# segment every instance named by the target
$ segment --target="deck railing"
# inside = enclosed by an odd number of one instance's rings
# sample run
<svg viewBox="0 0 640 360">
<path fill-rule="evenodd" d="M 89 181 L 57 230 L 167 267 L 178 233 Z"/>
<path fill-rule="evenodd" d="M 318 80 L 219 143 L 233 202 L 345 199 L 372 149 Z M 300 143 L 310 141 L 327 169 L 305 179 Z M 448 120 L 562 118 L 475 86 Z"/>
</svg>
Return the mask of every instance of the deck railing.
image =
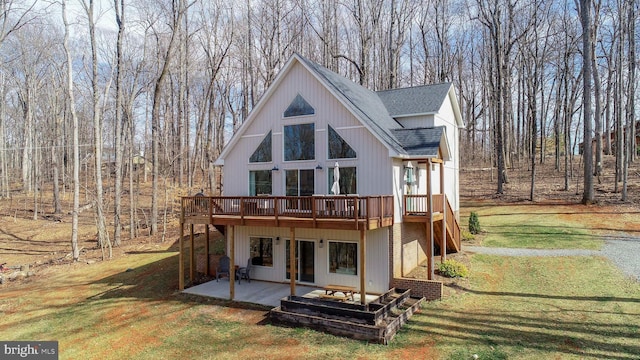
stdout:
<svg viewBox="0 0 640 360">
<path fill-rule="evenodd" d="M 182 211 L 182 220 L 186 217 L 224 216 L 257 217 L 265 216 L 272 217 L 288 217 L 322 219 L 350 219 L 359 220 L 379 218 L 393 218 L 393 199 L 392 195 L 382 196 L 335 196 L 329 195 L 327 196 L 228 196 L 213 197 L 199 196 L 183 197 L 181 205 Z"/>
<path fill-rule="evenodd" d="M 443 214 L 446 210 L 446 222 L 448 231 L 456 243 L 457 248 L 460 249 L 461 233 L 459 224 L 454 212 L 448 199 L 444 194 L 432 194 L 432 208 L 433 213 L 438 213 Z M 424 216 L 424 220 L 428 220 L 429 196 L 425 195 L 404 195 L 404 209 L 403 216 L 408 216 L 415 217 Z"/>
<path fill-rule="evenodd" d="M 448 229 L 452 232 L 452 237 L 456 243 L 457 249 L 461 249 L 461 230 L 457 219 L 450 204 L 448 199 L 446 199 L 447 206 L 446 207 L 447 211 L 446 216 L 446 221 Z"/>
<path fill-rule="evenodd" d="M 426 195 L 404 195 L 404 215 L 427 215 L 429 207 L 429 197 Z M 443 212 L 444 204 L 444 194 L 434 194 L 431 196 L 433 207 L 432 212 Z"/>
</svg>

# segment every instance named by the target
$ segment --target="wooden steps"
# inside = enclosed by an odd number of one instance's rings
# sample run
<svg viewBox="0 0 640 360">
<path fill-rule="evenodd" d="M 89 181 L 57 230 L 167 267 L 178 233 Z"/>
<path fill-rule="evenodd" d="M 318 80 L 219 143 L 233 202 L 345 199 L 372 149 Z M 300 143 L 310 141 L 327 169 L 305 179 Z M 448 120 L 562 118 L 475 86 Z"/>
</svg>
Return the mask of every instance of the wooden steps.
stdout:
<svg viewBox="0 0 640 360">
<path fill-rule="evenodd" d="M 419 308 L 424 298 L 410 297 L 410 290 L 401 290 L 391 289 L 377 299 L 365 305 L 326 299 L 291 296 L 282 299 L 280 306 L 271 310 L 269 316 L 273 323 L 289 326 L 298 326 L 310 328 L 320 331 L 370 342 L 388 344 L 397 332 Z"/>
</svg>

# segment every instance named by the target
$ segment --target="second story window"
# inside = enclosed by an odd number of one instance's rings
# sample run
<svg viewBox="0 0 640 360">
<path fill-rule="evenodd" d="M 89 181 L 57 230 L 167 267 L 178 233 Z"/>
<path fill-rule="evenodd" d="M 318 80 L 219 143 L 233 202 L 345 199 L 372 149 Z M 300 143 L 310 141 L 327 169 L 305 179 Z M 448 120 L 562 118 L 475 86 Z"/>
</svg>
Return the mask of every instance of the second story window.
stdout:
<svg viewBox="0 0 640 360">
<path fill-rule="evenodd" d="M 284 126 L 284 161 L 309 160 L 315 160 L 315 128 L 314 123 L 309 123 L 307 124 L 300 124 Z"/>
<path fill-rule="evenodd" d="M 284 112 L 283 115 L 285 117 L 291 117 L 309 115 L 314 115 L 315 111 L 313 107 L 300 95 L 298 94 Z"/>
<path fill-rule="evenodd" d="M 259 170 L 255 171 L 249 171 L 249 196 L 264 195 L 264 194 L 271 195 L 272 193 L 272 170 Z"/>
<path fill-rule="evenodd" d="M 269 132 L 251 156 L 249 160 L 250 163 L 272 162 L 272 133 L 270 130 Z"/>
<path fill-rule="evenodd" d="M 339 135 L 337 131 L 330 126 L 328 126 L 328 143 L 329 159 L 337 159 L 356 158 L 356 153 L 354 149 Z"/>
<path fill-rule="evenodd" d="M 357 174 L 356 167 L 340 167 L 339 180 L 340 194 L 358 194 L 357 185 Z M 327 171 L 328 177 L 328 189 L 331 189 L 334 181 L 334 170 Z"/>
</svg>

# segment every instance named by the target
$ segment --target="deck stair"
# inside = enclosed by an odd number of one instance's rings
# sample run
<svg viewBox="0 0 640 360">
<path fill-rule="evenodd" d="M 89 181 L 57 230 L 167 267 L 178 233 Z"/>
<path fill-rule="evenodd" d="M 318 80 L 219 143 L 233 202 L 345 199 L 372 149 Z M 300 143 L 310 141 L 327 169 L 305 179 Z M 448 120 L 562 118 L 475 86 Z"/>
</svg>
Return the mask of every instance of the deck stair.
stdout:
<svg viewBox="0 0 640 360">
<path fill-rule="evenodd" d="M 446 240 L 446 249 L 447 253 L 456 253 L 460 251 L 458 240 L 454 239 L 452 230 L 447 223 Z M 434 222 L 434 239 L 435 237 L 434 245 L 439 248 L 441 243 L 442 237 L 442 233 L 443 219 Z"/>
<path fill-rule="evenodd" d="M 424 298 L 410 297 L 410 290 L 400 290 L 393 288 L 375 300 L 365 305 L 354 303 L 295 296 L 289 296 L 281 300 L 281 306 L 271 310 L 270 318 L 273 323 L 291 326 L 302 326 L 340 336 L 384 344 L 388 343 L 398 331 L 419 308 Z"/>
</svg>

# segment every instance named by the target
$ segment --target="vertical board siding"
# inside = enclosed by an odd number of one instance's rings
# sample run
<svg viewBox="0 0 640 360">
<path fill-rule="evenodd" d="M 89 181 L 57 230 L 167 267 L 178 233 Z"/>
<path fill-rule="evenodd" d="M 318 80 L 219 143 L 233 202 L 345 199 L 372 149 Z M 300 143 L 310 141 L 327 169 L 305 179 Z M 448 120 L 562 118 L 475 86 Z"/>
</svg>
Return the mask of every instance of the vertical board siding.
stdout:
<svg viewBox="0 0 640 360">
<path fill-rule="evenodd" d="M 284 195 L 284 169 L 315 169 L 319 163 L 324 169 L 316 171 L 315 193 L 328 194 L 328 173 L 333 167 L 336 161 L 343 167 L 357 166 L 357 174 L 358 194 L 363 195 L 387 195 L 392 193 L 392 181 L 390 177 L 380 177 L 380 171 L 391 167 L 391 160 L 386 147 L 382 144 L 339 101 L 300 64 L 296 64 L 286 75 L 277 88 L 259 109 L 259 113 L 253 114 L 252 123 L 248 125 L 243 134 L 225 160 L 224 175 L 224 195 L 248 195 L 248 171 L 270 169 L 275 165 L 281 170 L 273 173 L 273 195 Z M 316 133 L 315 150 L 316 160 L 287 162 L 283 162 L 283 126 L 311 122 L 315 124 Z M 328 159 L 327 138 L 328 124 L 337 130 L 340 135 L 357 153 L 357 159 Z M 251 135 L 265 134 L 273 130 L 273 163 L 249 164 L 248 159 L 265 136 L 251 137 Z M 314 115 L 283 118 L 283 113 L 298 93 L 316 110 Z"/>
<path fill-rule="evenodd" d="M 245 264 L 250 255 L 249 238 L 253 236 L 274 238 L 274 267 L 255 266 L 252 270 L 252 279 L 277 282 L 285 282 L 286 257 L 285 252 L 285 242 L 289 237 L 289 228 L 277 228 L 236 226 L 235 231 L 235 264 L 241 266 Z M 315 241 L 315 285 L 322 286 L 334 283 L 351 286 L 359 288 L 359 275 L 345 275 L 329 273 L 328 266 L 328 241 L 345 241 L 358 243 L 359 239 L 359 231 L 305 229 L 296 229 L 296 240 L 302 240 Z M 385 228 L 367 232 L 366 238 L 367 244 L 367 267 L 366 272 L 367 292 L 376 293 L 382 293 L 388 289 L 389 279 L 388 251 L 389 229 Z M 324 239 L 323 248 L 319 247 L 319 239 Z M 280 242 L 276 246 L 275 239 L 280 236 Z"/>
</svg>

